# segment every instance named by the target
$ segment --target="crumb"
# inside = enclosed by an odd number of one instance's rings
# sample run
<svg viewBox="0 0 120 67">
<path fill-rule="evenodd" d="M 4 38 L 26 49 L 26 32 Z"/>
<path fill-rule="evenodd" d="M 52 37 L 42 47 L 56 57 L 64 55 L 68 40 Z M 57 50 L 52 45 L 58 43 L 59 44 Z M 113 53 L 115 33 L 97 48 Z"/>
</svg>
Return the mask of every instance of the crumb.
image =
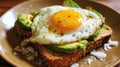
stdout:
<svg viewBox="0 0 120 67">
<path fill-rule="evenodd" d="M 106 42 L 104 45 L 104 50 L 108 51 L 109 50 L 113 48 L 110 46 L 118 46 L 119 42 L 117 41 L 115 41 L 109 40 L 107 44 Z"/>
<path fill-rule="evenodd" d="M 77 63 L 75 63 L 70 66 L 71 67 L 79 67 L 79 64 Z"/>
<path fill-rule="evenodd" d="M 106 53 L 100 51 L 96 51 L 94 50 L 89 53 L 94 56 L 100 60 L 102 61 L 106 56 Z"/>
<path fill-rule="evenodd" d="M 13 52 L 14 55 L 18 55 L 17 52 Z"/>
</svg>

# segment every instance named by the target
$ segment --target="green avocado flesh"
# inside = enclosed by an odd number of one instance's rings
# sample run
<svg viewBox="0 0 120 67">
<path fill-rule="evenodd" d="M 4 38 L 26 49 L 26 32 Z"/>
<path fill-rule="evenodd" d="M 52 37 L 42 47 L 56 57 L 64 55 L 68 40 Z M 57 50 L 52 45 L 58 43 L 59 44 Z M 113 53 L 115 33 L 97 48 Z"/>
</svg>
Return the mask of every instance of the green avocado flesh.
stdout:
<svg viewBox="0 0 120 67">
<path fill-rule="evenodd" d="M 99 34 L 101 30 L 102 29 L 98 29 L 95 33 L 95 34 L 91 36 L 86 40 L 91 41 L 92 41 L 96 39 Z"/>
<path fill-rule="evenodd" d="M 103 15 L 99 12 L 93 9 L 89 10 L 97 14 L 99 17 L 103 18 Z"/>
<path fill-rule="evenodd" d="M 46 47 L 52 50 L 57 52 L 70 53 L 74 53 L 80 50 L 85 50 L 86 48 L 86 46 L 88 42 L 87 40 L 83 40 L 83 41 L 72 43 L 64 45 L 56 46 L 52 46 L 54 45 L 50 46 L 52 45 L 46 46 Z"/>
<path fill-rule="evenodd" d="M 101 31 L 104 27 L 104 24 L 102 24 L 97 30 L 94 34 L 87 39 L 89 41 L 93 41 L 97 38 Z"/>
<path fill-rule="evenodd" d="M 33 17 L 31 14 L 18 14 L 17 19 L 18 23 L 19 21 L 20 26 L 21 26 L 26 29 L 30 30 L 31 28 L 32 21 Z"/>
<path fill-rule="evenodd" d="M 18 14 L 17 19 L 18 23 L 19 21 L 20 26 L 21 26 L 26 29 L 30 30 L 31 28 L 32 21 L 33 17 L 31 14 Z"/>
<path fill-rule="evenodd" d="M 80 6 L 72 0 L 64 0 L 62 5 L 64 6 L 73 7 L 80 8 Z"/>
<path fill-rule="evenodd" d="M 30 30 L 31 29 L 31 25 L 35 16 L 40 12 L 33 11 L 35 12 L 31 12 L 30 14 L 18 14 L 17 19 L 18 23 L 19 21 L 20 26 L 21 26 L 26 29 Z"/>
</svg>

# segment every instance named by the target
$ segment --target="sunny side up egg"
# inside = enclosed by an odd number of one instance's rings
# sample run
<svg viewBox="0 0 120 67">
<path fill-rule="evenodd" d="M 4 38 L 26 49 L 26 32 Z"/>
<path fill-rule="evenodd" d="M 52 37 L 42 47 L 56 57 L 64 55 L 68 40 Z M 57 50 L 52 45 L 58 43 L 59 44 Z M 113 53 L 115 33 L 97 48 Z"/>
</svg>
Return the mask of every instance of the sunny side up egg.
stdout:
<svg viewBox="0 0 120 67">
<path fill-rule="evenodd" d="M 86 9 L 79 8 L 67 7 L 56 5 L 54 6 L 46 7 L 41 9 L 39 14 L 35 17 L 31 28 L 32 30 L 32 37 L 30 37 L 30 40 L 34 42 L 36 42 L 43 45 L 43 44 L 47 45 L 54 44 L 61 44 L 59 45 L 71 42 L 79 41 L 83 39 L 85 39 L 94 34 L 95 32 L 102 24 L 104 20 L 102 19 L 95 13 Z"/>
</svg>

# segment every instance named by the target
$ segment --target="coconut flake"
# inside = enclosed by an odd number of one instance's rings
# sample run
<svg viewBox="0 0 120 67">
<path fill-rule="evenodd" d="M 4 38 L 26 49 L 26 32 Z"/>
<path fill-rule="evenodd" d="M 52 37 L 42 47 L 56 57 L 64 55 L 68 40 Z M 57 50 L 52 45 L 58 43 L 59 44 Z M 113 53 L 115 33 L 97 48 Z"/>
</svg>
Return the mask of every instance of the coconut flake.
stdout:
<svg viewBox="0 0 120 67">
<path fill-rule="evenodd" d="M 13 52 L 14 55 L 17 55 L 17 52 Z"/>
<path fill-rule="evenodd" d="M 104 50 L 108 51 L 109 50 L 113 48 L 111 48 L 109 43 L 105 43 L 104 46 Z"/>
<path fill-rule="evenodd" d="M 108 43 L 114 46 L 118 46 L 119 42 L 117 41 L 108 40 L 110 41 Z"/>
<path fill-rule="evenodd" d="M 70 66 L 71 67 L 79 67 L 79 64 L 77 63 L 75 63 Z"/>
<path fill-rule="evenodd" d="M 90 52 L 90 54 L 96 57 L 101 60 L 103 60 L 106 56 L 107 55 L 103 52 L 99 51 L 96 51 L 94 50 Z"/>
<path fill-rule="evenodd" d="M 94 60 L 94 58 L 88 58 L 87 60 L 87 64 L 91 64 Z"/>
<path fill-rule="evenodd" d="M 113 48 L 110 46 L 118 46 L 119 42 L 117 41 L 115 41 L 109 40 L 107 44 L 106 42 L 104 45 L 104 50 L 108 51 L 109 50 Z"/>
</svg>

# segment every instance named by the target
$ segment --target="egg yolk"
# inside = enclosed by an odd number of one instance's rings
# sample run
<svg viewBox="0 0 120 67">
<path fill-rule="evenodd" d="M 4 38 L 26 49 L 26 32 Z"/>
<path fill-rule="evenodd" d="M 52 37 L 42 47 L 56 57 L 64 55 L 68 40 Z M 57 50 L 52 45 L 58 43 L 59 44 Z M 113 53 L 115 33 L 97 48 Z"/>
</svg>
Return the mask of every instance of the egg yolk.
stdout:
<svg viewBox="0 0 120 67">
<path fill-rule="evenodd" d="M 52 25 L 54 27 L 58 30 L 64 32 L 70 32 L 79 28 L 81 25 L 82 23 L 78 20 L 82 18 L 81 14 L 75 11 L 71 10 L 63 10 L 56 12 L 52 17 L 51 15 L 50 22 Z"/>
</svg>

